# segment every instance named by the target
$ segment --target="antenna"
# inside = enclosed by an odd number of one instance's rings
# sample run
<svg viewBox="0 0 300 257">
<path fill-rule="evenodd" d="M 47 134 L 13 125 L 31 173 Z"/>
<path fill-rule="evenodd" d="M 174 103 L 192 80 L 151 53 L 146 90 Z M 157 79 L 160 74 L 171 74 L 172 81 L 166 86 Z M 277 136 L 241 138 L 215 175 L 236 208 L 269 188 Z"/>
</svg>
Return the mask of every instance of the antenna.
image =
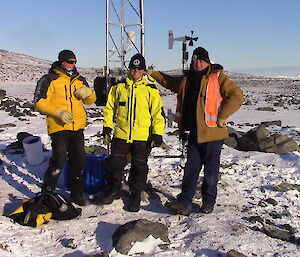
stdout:
<svg viewBox="0 0 300 257">
<path fill-rule="evenodd" d="M 124 77 L 128 70 L 127 65 L 129 62 L 128 52 L 133 51 L 140 53 L 144 56 L 144 35 L 145 37 L 144 28 L 144 0 L 106 0 L 106 65 L 103 69 L 103 76 L 94 78 L 94 87 L 97 99 L 95 103 L 98 106 L 105 106 L 109 89 L 109 88 L 119 80 Z"/>
<path fill-rule="evenodd" d="M 129 61 L 128 53 L 132 50 L 136 52 L 141 53 L 144 57 L 144 0 L 106 0 L 106 66 L 104 70 L 106 77 L 112 76 L 123 76 L 128 72 L 127 64 Z"/>
<path fill-rule="evenodd" d="M 172 30 L 169 30 L 168 37 L 168 45 L 169 49 L 172 49 L 174 44 L 174 41 L 181 41 L 182 43 L 182 60 L 183 70 L 184 72 L 185 68 L 188 58 L 188 53 L 186 50 L 186 43 L 188 40 L 189 44 L 187 45 L 192 46 L 193 46 L 193 41 L 197 41 L 198 39 L 198 37 L 193 37 L 194 31 L 191 31 L 191 35 L 190 37 L 188 36 L 174 38 L 174 35 Z"/>
</svg>

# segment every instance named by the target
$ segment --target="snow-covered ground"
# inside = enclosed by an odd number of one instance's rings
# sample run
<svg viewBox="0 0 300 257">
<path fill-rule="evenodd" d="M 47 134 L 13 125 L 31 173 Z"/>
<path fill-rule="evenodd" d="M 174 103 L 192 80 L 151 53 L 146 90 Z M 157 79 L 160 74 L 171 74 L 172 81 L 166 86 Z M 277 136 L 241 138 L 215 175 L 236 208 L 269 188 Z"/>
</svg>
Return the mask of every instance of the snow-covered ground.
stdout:
<svg viewBox="0 0 300 257">
<path fill-rule="evenodd" d="M 148 180 L 157 191 L 158 197 L 149 197 L 148 201 L 142 203 L 142 209 L 137 213 L 126 212 L 123 208 L 126 197 L 116 201 L 112 205 L 102 206 L 94 203 L 82 208 L 82 215 L 78 218 L 68 221 L 52 221 L 37 228 L 26 227 L 14 223 L 7 215 L 19 205 L 21 199 L 32 197 L 39 192 L 44 172 L 47 167 L 52 151 L 44 152 L 45 161 L 40 165 L 36 166 L 29 165 L 24 154 L 5 154 L 4 150 L 7 145 L 16 141 L 16 136 L 19 132 L 24 131 L 40 136 L 45 147 L 51 150 L 50 140 L 47 134 L 44 117 L 36 112 L 37 117 L 26 116 L 21 119 L 9 115 L 0 109 L 0 125 L 12 123 L 17 126 L 2 128 L 0 143 L 0 157 L 3 163 L 0 167 L 0 197 L 1 201 L 0 232 L 0 256 L 65 256 L 79 257 L 104 251 L 110 252 L 110 256 L 122 256 L 113 249 L 111 237 L 117 227 L 127 222 L 143 218 L 168 225 L 170 244 L 167 250 L 161 250 L 152 238 L 135 247 L 136 254 L 131 252 L 132 256 L 141 256 L 140 252 L 148 252 L 142 256 L 225 256 L 227 252 L 233 249 L 248 256 L 300 256 L 300 248 L 299 244 L 272 238 L 254 228 L 261 227 L 260 223 L 250 223 L 248 217 L 259 216 L 278 225 L 290 224 L 296 231 L 296 239 L 300 238 L 300 192 L 296 190 L 284 192 L 273 191 L 273 187 L 283 182 L 300 185 L 300 155 L 297 151 L 281 155 L 257 152 L 240 152 L 224 145 L 221 160 L 221 176 L 218 188 L 218 199 L 214 212 L 208 215 L 193 213 L 188 217 L 170 214 L 164 207 L 164 203 L 177 195 L 180 191 L 181 180 L 185 161 L 178 158 L 154 158 L 159 155 L 179 155 L 181 151 L 181 144 L 176 136 L 168 134 L 177 128 L 169 126 L 163 139 L 170 149 L 154 148 L 148 162 L 150 170 Z M 265 103 L 260 101 L 251 105 L 243 105 L 241 109 L 229 119 L 234 122 L 233 127 L 241 131 L 247 131 L 253 127 L 248 124 L 257 124 L 263 121 L 282 120 L 282 127 L 274 126 L 268 129 L 288 135 L 300 143 L 300 128 L 299 109 L 294 106 L 286 108 L 276 107 L 276 112 L 258 111 L 257 107 Z M 0 89 L 8 90 L 6 95 L 32 100 L 35 83 L 6 81 L 0 84 Z M 89 118 L 89 124 L 85 131 L 86 145 L 98 145 L 102 143 L 95 135 L 102 130 L 102 121 L 98 118 Z M 175 95 L 164 95 L 165 110 L 175 110 Z M 260 90 L 248 88 L 244 91 L 252 94 L 252 99 L 261 99 Z M 73 239 L 74 249 L 65 247 L 62 242 L 66 239 Z M 276 200 L 277 205 L 259 203 L 269 198 Z M 195 204 L 201 204 L 201 198 L 198 191 L 195 197 Z M 272 213 L 280 214 L 282 218 L 276 218 Z"/>
</svg>

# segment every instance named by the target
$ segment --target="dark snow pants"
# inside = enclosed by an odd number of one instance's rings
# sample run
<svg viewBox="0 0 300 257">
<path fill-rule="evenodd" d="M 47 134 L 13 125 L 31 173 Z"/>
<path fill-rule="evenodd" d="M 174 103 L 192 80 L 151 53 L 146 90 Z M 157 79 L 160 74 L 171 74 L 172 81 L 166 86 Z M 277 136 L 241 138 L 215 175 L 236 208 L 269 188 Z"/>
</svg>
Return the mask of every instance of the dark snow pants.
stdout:
<svg viewBox="0 0 300 257">
<path fill-rule="evenodd" d="M 121 187 L 121 183 L 123 178 L 123 171 L 127 163 L 127 157 L 128 153 L 131 153 L 131 167 L 129 177 L 129 188 L 131 193 L 141 193 L 145 189 L 146 181 L 147 181 L 148 167 L 147 161 L 151 150 L 146 141 L 135 141 L 132 143 L 126 143 L 124 139 L 113 138 L 111 145 L 111 153 L 105 162 L 105 165 L 107 185 L 105 191 L 106 195 L 118 193 Z"/>
<path fill-rule="evenodd" d="M 71 194 L 82 194 L 83 190 L 83 184 L 82 180 L 83 170 L 85 158 L 84 141 L 84 135 L 82 129 L 77 131 L 61 131 L 51 134 L 50 135 L 52 142 L 52 156 L 49 162 L 49 165 L 44 177 L 44 183 L 42 187 L 43 190 L 48 189 L 54 189 L 56 185 L 63 168 L 68 156 L 69 163 L 68 182 L 70 189 Z"/>
<path fill-rule="evenodd" d="M 197 143 L 195 134 L 191 133 L 189 136 L 187 150 L 187 161 L 185 165 L 183 178 L 182 183 L 182 189 L 181 193 L 177 197 L 178 201 L 191 210 L 192 206 L 192 202 L 198 182 L 199 174 L 203 166 L 204 168 L 204 178 L 201 189 L 202 197 L 202 203 L 207 204 L 214 206 L 216 201 L 217 193 L 217 185 L 219 177 L 220 159 L 220 155 L 222 147 L 224 140 L 220 140 L 203 143 Z"/>
</svg>

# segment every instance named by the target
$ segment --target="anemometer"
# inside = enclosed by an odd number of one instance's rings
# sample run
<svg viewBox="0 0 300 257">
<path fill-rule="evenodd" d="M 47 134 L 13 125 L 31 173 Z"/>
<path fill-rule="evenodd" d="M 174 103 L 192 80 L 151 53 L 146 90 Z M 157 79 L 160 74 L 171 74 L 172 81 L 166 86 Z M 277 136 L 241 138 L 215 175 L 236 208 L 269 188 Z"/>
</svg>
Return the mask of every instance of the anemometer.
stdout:
<svg viewBox="0 0 300 257">
<path fill-rule="evenodd" d="M 174 38 L 173 31 L 171 30 L 169 30 L 168 39 L 168 45 L 169 49 L 172 49 L 174 44 L 174 41 L 181 41 L 182 43 L 182 68 L 183 72 L 189 68 L 190 67 L 187 67 L 188 56 L 188 52 L 186 50 L 186 43 L 189 42 L 188 44 L 189 46 L 193 46 L 193 41 L 197 41 L 198 39 L 198 37 L 193 37 L 193 35 L 194 31 L 191 31 L 191 36 L 186 36 Z"/>
</svg>

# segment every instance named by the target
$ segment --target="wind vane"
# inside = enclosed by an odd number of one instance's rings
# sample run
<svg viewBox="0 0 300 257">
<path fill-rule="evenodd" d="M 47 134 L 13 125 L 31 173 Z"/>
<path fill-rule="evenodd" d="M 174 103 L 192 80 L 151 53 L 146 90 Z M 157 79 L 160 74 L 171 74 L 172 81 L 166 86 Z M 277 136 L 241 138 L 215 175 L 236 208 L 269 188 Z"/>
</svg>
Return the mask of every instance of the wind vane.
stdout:
<svg viewBox="0 0 300 257">
<path fill-rule="evenodd" d="M 182 67 L 183 71 L 187 69 L 186 65 L 188 58 L 188 53 L 186 50 L 186 44 L 187 40 L 189 42 L 188 45 L 190 46 L 194 46 L 193 41 L 197 41 L 198 39 L 198 37 L 193 37 L 194 31 L 191 31 L 191 35 L 190 37 L 188 36 L 174 38 L 173 31 L 169 29 L 168 42 L 169 49 L 172 49 L 174 44 L 174 41 L 181 41 L 182 43 Z"/>
</svg>

